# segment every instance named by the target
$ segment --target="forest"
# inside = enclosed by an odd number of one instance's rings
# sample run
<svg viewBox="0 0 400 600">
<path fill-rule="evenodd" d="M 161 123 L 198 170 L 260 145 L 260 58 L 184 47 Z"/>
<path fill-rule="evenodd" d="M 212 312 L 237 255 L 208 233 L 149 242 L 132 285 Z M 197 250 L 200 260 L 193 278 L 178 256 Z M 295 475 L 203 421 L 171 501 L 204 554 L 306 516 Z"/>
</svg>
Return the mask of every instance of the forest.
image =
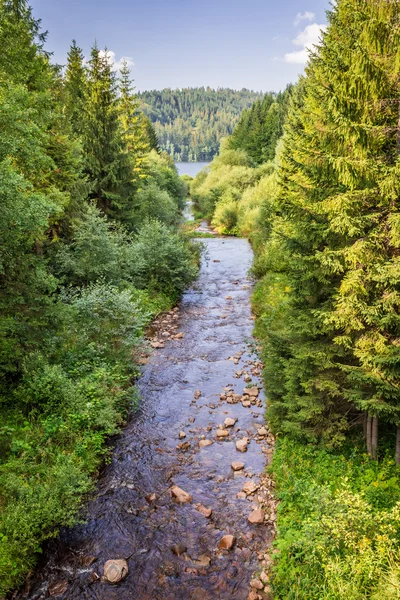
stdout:
<svg viewBox="0 0 400 600">
<path fill-rule="evenodd" d="M 52 64 L 44 47 L 45 37 L 25 0 L 0 0 L 0 32 L 3 54 L 0 64 L 0 199 L 0 597 L 20 583 L 34 564 L 44 540 L 55 535 L 59 526 L 73 524 L 83 496 L 92 488 L 94 475 L 107 454 L 106 439 L 118 430 L 138 401 L 133 383 L 138 371 L 145 329 L 156 314 L 173 306 L 185 286 L 197 276 L 198 252 L 177 231 L 187 191 L 169 155 L 158 152 L 155 133 L 132 90 L 129 70 L 125 63 L 118 77 L 107 53 L 94 45 L 88 62 L 76 43 L 72 42 L 65 71 Z"/>
<path fill-rule="evenodd" d="M 161 149 L 169 154 L 176 161 L 203 162 L 212 160 L 218 152 L 221 139 L 232 133 L 243 109 L 248 108 L 257 100 L 262 99 L 262 94 L 245 89 L 238 91 L 222 88 L 216 90 L 209 88 L 186 88 L 179 90 L 164 89 L 160 91 L 155 90 L 139 92 L 138 96 L 144 111 L 153 124 Z"/>
<path fill-rule="evenodd" d="M 400 6 L 397 0 L 339 0 L 328 14 L 329 27 L 312 53 L 304 77 L 273 99 L 261 99 L 242 115 L 233 135 L 224 141 L 219 156 L 193 180 L 190 192 L 200 214 L 209 218 L 220 233 L 249 237 L 256 255 L 252 272 L 257 281 L 252 304 L 257 317 L 255 333 L 262 343 L 265 386 L 268 400 L 267 421 L 278 439 L 270 471 L 275 479 L 278 500 L 277 534 L 271 580 L 275 598 L 283 600 L 399 599 L 400 577 L 400 397 L 399 393 L 400 215 L 399 211 L 400 179 Z"/>
</svg>

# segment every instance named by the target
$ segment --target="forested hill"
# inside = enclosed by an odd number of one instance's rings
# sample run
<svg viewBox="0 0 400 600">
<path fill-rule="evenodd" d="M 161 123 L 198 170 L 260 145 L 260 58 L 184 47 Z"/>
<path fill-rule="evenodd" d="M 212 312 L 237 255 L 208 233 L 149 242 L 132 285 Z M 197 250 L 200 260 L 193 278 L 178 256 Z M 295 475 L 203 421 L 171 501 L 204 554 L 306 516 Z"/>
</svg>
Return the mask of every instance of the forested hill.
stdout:
<svg viewBox="0 0 400 600">
<path fill-rule="evenodd" d="M 141 92 L 138 97 L 142 100 L 144 112 L 149 116 L 155 127 L 161 149 L 167 151 L 176 161 L 211 161 L 218 151 L 221 138 L 231 134 L 239 120 L 240 113 L 262 97 L 262 93 L 244 89 L 238 91 L 227 88 L 214 89 L 201 87 L 202 88 L 186 88 L 179 90 L 165 89 L 161 91 L 154 90 Z"/>
</svg>

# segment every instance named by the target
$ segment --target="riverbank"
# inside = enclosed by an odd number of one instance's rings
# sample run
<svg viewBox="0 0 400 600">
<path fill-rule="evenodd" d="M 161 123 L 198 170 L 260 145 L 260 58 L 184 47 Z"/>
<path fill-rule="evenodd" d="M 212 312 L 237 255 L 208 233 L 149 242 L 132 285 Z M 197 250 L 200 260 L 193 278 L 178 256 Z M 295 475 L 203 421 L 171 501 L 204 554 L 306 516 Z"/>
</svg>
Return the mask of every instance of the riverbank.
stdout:
<svg viewBox="0 0 400 600">
<path fill-rule="evenodd" d="M 250 308 L 251 281 L 247 273 L 252 261 L 252 251 L 247 241 L 233 238 L 203 239 L 206 248 L 198 281 L 184 293 L 180 308 L 159 320 L 151 341 L 154 349 L 137 384 L 142 401 L 138 412 L 118 438 L 110 462 L 102 472 L 95 494 L 83 512 L 84 524 L 62 531 L 59 538 L 48 543 L 38 570 L 25 597 L 38 600 L 54 589 L 62 590 L 60 597 L 72 600 L 95 594 L 97 598 L 140 599 L 232 598 L 239 600 L 268 597 L 262 588 L 269 583 L 255 577 L 268 567 L 264 553 L 266 540 L 272 539 L 274 528 L 270 490 L 262 485 L 263 472 L 274 442 L 264 423 L 264 399 L 260 377 L 262 368 L 251 335 L 253 324 Z M 100 580 L 106 560 L 126 557 L 129 568 L 129 575 L 115 588 Z M 191 500 L 181 502 L 179 494 L 176 487 L 186 493 Z"/>
<path fill-rule="evenodd" d="M 274 600 L 332 600 L 397 599 L 400 580 L 398 565 L 400 553 L 400 473 L 389 453 L 394 446 L 395 432 L 382 440 L 378 463 L 367 455 L 360 421 L 355 420 L 346 438 L 340 431 L 334 443 L 324 445 L 312 432 L 302 431 L 297 422 L 291 423 L 285 412 L 295 397 L 296 389 L 284 389 L 285 370 L 296 380 L 297 372 L 292 368 L 293 357 L 279 355 L 285 340 L 299 334 L 294 332 L 286 311 L 290 287 L 283 271 L 286 264 L 277 262 L 282 239 L 278 235 L 270 241 L 271 225 L 267 218 L 274 214 L 277 183 L 273 164 L 257 168 L 237 166 L 237 161 L 246 157 L 222 153 L 211 170 L 211 175 L 195 180 L 192 187 L 200 214 L 207 215 L 220 230 L 250 238 L 256 255 L 251 272 L 258 278 L 252 297 L 253 310 L 256 317 L 254 334 L 261 347 L 261 357 L 264 364 L 263 377 L 266 395 L 270 397 L 266 420 L 272 419 L 272 431 L 278 434 L 273 460 L 267 472 L 275 484 L 277 507 L 277 534 L 275 542 L 269 547 L 270 583 Z M 223 196 L 241 199 L 228 202 L 223 198 L 215 207 L 215 189 Z M 310 402 L 305 402 L 298 419 L 313 406 Z"/>
</svg>

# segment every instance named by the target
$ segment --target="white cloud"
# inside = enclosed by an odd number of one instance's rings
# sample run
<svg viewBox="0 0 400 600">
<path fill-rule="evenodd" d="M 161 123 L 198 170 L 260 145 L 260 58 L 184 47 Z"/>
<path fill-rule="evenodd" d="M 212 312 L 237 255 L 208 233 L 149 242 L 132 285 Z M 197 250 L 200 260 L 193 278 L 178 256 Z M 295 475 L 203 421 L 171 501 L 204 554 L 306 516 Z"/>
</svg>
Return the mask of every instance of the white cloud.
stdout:
<svg viewBox="0 0 400 600">
<path fill-rule="evenodd" d="M 314 18 L 315 20 L 315 13 L 308 11 L 306 11 L 303 13 L 298 12 L 294 21 L 294 25 L 297 26 L 304 20 L 313 21 Z"/>
<path fill-rule="evenodd" d="M 99 53 L 101 57 L 107 56 L 108 63 L 113 66 L 113 71 L 118 71 L 122 68 L 124 59 L 126 62 L 129 69 L 135 66 L 135 62 L 134 62 L 132 57 L 126 57 L 122 56 L 120 59 L 116 60 L 116 52 L 109 50 L 105 51 L 101 49 Z"/>
<path fill-rule="evenodd" d="M 305 27 L 292 42 L 296 46 L 302 47 L 300 50 L 286 53 L 284 57 L 285 62 L 295 64 L 306 64 L 309 57 L 309 52 L 313 50 L 314 45 L 318 44 L 320 40 L 321 34 L 323 32 L 327 29 L 327 26 L 314 23 Z"/>
</svg>

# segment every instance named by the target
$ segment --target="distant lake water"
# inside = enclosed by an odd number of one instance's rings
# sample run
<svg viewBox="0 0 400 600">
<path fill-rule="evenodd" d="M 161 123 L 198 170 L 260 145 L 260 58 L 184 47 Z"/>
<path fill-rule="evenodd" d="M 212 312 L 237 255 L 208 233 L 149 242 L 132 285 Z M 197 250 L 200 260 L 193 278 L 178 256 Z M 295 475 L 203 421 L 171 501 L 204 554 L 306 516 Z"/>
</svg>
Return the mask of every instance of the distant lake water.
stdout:
<svg viewBox="0 0 400 600">
<path fill-rule="evenodd" d="M 175 162 L 176 166 L 178 170 L 179 175 L 189 175 L 195 177 L 200 170 L 211 163 L 207 162 Z"/>
</svg>

